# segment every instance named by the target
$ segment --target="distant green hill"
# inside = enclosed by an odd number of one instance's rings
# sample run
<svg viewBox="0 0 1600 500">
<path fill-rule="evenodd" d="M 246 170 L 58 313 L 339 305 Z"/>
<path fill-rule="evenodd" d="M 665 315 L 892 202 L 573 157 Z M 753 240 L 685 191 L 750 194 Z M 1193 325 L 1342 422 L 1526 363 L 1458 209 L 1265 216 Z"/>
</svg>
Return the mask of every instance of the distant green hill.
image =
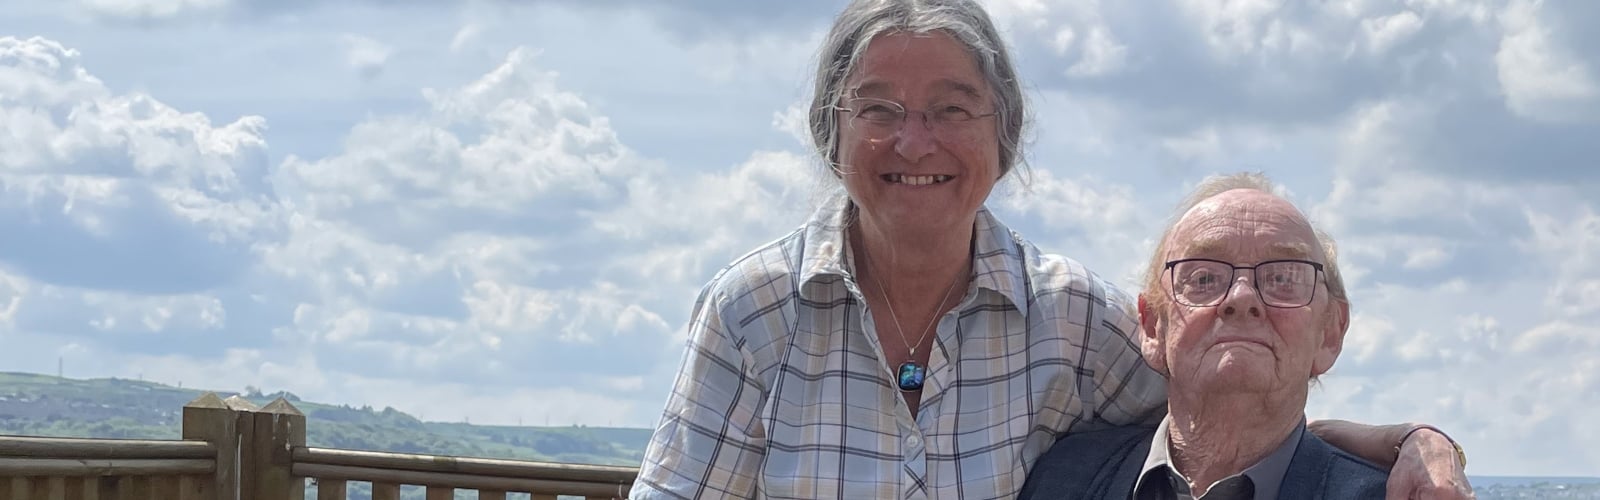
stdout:
<svg viewBox="0 0 1600 500">
<path fill-rule="evenodd" d="M 378 410 L 303 401 L 291 393 L 240 394 L 261 406 L 281 395 L 307 415 L 309 446 L 365 450 L 631 466 L 639 464 L 650 430 L 629 428 L 484 426 L 459 423 L 425 422 L 390 407 Z M 0 372 L 0 434 L 70 437 L 177 439 L 182 406 L 206 391 L 114 378 L 78 380 L 35 374 Z M 213 390 L 225 398 L 239 393 Z"/>
</svg>

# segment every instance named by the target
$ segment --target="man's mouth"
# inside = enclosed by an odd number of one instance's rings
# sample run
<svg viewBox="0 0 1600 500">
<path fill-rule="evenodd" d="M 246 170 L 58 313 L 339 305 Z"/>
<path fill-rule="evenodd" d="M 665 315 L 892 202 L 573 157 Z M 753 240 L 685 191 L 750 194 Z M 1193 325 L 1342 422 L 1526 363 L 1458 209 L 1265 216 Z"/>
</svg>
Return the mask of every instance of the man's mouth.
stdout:
<svg viewBox="0 0 1600 500">
<path fill-rule="evenodd" d="M 915 175 L 893 174 L 885 174 L 881 176 L 884 181 L 897 184 L 916 185 L 927 185 L 940 184 L 953 179 L 953 176 L 947 175 Z"/>
<path fill-rule="evenodd" d="M 1234 336 L 1219 338 L 1214 342 L 1213 346 L 1232 343 L 1251 344 L 1257 345 L 1266 348 L 1270 350 L 1272 348 L 1267 343 L 1257 338 Z"/>
</svg>

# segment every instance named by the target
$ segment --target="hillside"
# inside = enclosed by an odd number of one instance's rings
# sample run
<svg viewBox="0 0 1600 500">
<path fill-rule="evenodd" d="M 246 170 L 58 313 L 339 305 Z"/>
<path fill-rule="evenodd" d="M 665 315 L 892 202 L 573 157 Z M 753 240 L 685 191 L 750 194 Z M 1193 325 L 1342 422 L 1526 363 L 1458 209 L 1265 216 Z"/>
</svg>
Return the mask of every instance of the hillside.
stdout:
<svg viewBox="0 0 1600 500">
<path fill-rule="evenodd" d="M 390 407 L 379 410 L 303 401 L 291 393 L 241 394 L 261 406 L 282 395 L 308 416 L 308 445 L 365 450 L 614 465 L 638 465 L 649 430 L 624 428 L 487 426 L 458 423 L 425 422 Z M 182 406 L 207 391 L 125 379 L 72 379 L 33 374 L 0 372 L 0 434 L 75 437 L 177 439 Z M 239 393 L 227 391 L 214 391 L 225 398 Z"/>
</svg>

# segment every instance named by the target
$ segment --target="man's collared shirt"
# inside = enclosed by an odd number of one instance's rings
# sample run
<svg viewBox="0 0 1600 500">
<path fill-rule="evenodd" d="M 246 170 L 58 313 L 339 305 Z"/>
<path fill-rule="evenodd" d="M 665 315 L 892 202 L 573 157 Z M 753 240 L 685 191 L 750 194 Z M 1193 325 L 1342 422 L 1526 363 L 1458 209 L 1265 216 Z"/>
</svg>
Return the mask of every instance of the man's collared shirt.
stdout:
<svg viewBox="0 0 1600 500">
<path fill-rule="evenodd" d="M 1155 421 L 1165 409 L 1165 381 L 1146 365 L 1131 337 L 1138 328 L 1127 296 L 1074 261 L 1039 252 L 983 209 L 974 224 L 974 277 L 956 308 L 938 319 L 919 411 L 913 420 L 890 371 L 903 360 L 884 360 L 871 317 L 853 276 L 844 223 L 854 210 L 839 196 L 800 229 L 741 258 L 720 272 L 703 290 L 688 325 L 688 350 L 631 492 L 633 498 L 1013 498 L 1035 460 L 1064 433 Z"/>
<path fill-rule="evenodd" d="M 1261 460 L 1239 473 L 1228 476 L 1216 482 L 1199 500 L 1271 500 L 1277 498 L 1281 484 L 1295 453 L 1306 426 L 1303 417 L 1301 422 L 1277 448 Z M 1170 415 L 1162 420 L 1153 438 L 1150 450 L 1134 489 L 1133 500 L 1195 500 L 1186 478 L 1179 473 L 1171 460 L 1169 429 L 1172 419 Z"/>
</svg>

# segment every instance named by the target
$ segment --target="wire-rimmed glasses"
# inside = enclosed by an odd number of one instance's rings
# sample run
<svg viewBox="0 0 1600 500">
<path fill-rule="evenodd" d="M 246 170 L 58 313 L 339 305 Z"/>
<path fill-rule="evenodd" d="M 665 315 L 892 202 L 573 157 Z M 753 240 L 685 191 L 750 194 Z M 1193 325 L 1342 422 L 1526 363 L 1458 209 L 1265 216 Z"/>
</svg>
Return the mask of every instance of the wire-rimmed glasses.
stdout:
<svg viewBox="0 0 1600 500">
<path fill-rule="evenodd" d="M 836 108 L 847 116 L 849 125 L 866 139 L 874 141 L 888 139 L 904 126 L 907 116 L 913 114 L 920 115 L 923 125 L 942 141 L 951 141 L 966 138 L 976 120 L 997 115 L 998 112 L 978 113 L 969 104 L 955 103 L 937 104 L 925 110 L 907 110 L 904 105 L 891 100 L 867 97 L 856 97 L 845 100 L 843 107 Z"/>
<path fill-rule="evenodd" d="M 1251 284 L 1265 305 L 1278 308 L 1298 308 L 1310 304 L 1314 296 L 1319 273 L 1323 272 L 1323 264 L 1304 260 L 1292 259 L 1264 261 L 1253 266 L 1238 266 L 1230 263 L 1209 259 L 1193 258 L 1166 262 L 1165 271 L 1171 273 L 1170 290 L 1173 297 L 1178 303 L 1192 307 L 1212 307 L 1220 304 L 1235 284 L 1238 270 L 1248 270 L 1252 273 Z"/>
</svg>

